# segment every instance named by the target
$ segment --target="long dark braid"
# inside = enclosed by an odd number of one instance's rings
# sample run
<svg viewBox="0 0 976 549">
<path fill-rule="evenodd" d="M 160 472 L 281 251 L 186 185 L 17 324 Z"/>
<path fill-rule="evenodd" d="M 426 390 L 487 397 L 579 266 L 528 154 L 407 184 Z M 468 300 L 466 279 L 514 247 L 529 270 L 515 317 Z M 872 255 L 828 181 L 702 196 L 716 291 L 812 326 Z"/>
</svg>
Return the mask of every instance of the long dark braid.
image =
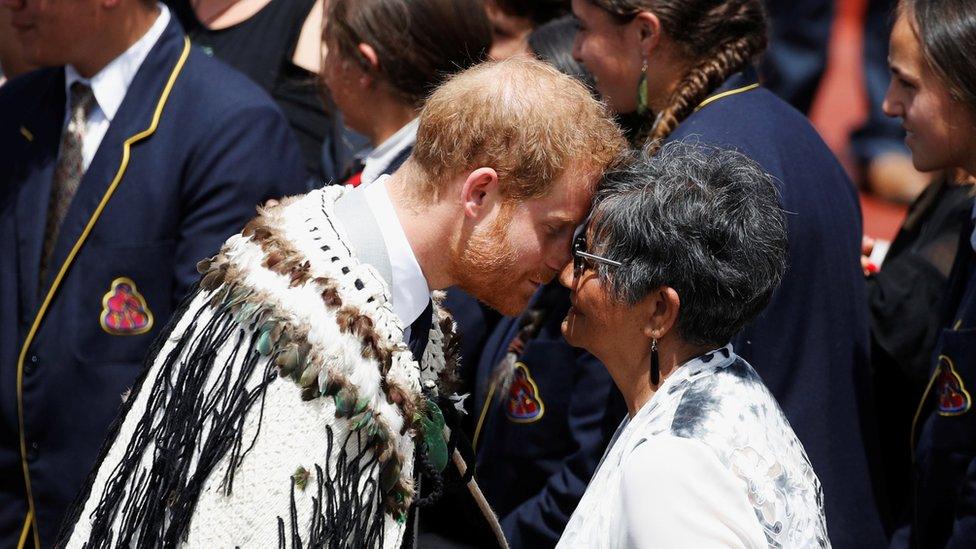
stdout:
<svg viewBox="0 0 976 549">
<path fill-rule="evenodd" d="M 659 18 L 664 31 L 682 50 L 682 54 L 694 64 L 674 90 L 665 109 L 658 113 L 656 123 L 648 125 L 649 129 L 646 139 L 652 151 L 706 98 L 730 76 L 744 69 L 766 50 L 767 42 L 767 29 L 766 16 L 761 0 L 589 0 L 595 5 L 603 9 L 622 22 L 628 21 L 644 10 L 651 11 Z"/>
</svg>

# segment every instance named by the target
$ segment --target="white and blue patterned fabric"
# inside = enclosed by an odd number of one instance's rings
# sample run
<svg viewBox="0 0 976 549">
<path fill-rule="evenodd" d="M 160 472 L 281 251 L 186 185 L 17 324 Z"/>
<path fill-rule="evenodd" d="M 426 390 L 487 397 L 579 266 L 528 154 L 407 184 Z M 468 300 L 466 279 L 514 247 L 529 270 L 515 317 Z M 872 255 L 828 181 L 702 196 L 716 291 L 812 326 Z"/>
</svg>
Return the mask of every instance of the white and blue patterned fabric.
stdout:
<svg viewBox="0 0 976 549">
<path fill-rule="evenodd" d="M 654 395 L 634 416 L 623 420 L 559 542 L 559 547 L 767 547 L 784 548 L 829 547 L 821 486 L 803 447 L 780 408 L 753 368 L 726 346 L 685 363 L 668 376 Z"/>
</svg>

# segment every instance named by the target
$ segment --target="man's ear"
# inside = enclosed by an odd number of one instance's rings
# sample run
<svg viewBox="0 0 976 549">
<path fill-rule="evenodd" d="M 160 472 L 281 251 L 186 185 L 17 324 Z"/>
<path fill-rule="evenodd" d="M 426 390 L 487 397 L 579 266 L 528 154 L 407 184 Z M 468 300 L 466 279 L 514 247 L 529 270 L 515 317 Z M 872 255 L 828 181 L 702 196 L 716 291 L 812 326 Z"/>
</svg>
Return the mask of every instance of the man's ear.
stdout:
<svg viewBox="0 0 976 549">
<path fill-rule="evenodd" d="M 462 184 L 460 197 L 466 217 L 477 219 L 481 217 L 491 210 L 498 191 L 498 174 L 493 168 L 483 167 L 470 172 Z"/>
<path fill-rule="evenodd" d="M 649 11 L 640 11 L 636 16 L 632 22 L 637 35 L 640 51 L 642 55 L 645 59 L 650 56 L 657 47 L 661 39 L 661 22 L 657 15 Z"/>
<path fill-rule="evenodd" d="M 671 332 L 676 325 L 680 308 L 680 297 L 674 289 L 666 286 L 662 286 L 653 291 L 641 301 L 641 308 L 644 312 L 644 333 L 648 338 L 659 339 Z"/>
</svg>

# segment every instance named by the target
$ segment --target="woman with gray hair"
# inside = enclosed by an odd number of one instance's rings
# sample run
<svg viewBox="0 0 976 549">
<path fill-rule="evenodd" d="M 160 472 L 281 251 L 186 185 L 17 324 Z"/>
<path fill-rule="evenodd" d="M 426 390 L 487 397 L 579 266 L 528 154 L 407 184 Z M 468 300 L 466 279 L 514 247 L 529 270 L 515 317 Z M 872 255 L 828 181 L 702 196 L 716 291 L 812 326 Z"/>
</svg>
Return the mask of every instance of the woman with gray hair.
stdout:
<svg viewBox="0 0 976 549">
<path fill-rule="evenodd" d="M 743 154 L 702 145 L 677 142 L 665 145 L 655 157 L 642 155 L 606 175 L 595 199 L 590 224 L 576 239 L 573 264 L 565 268 L 559 280 L 572 290 L 572 306 L 562 326 L 567 340 L 600 358 L 624 397 L 629 409 L 560 541 L 562 547 L 829 547 L 820 483 L 802 446 L 777 403 L 753 368 L 735 353 L 728 341 L 764 309 L 784 273 L 786 258 L 786 231 L 771 177 Z"/>
</svg>

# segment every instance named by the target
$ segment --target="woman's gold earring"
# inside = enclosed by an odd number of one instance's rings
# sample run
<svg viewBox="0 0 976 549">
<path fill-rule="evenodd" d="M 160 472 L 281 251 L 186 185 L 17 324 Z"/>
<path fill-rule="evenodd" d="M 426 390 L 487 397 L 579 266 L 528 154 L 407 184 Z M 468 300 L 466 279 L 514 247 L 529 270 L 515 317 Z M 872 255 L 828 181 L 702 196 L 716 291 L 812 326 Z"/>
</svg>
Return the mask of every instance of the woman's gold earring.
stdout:
<svg viewBox="0 0 976 549">
<path fill-rule="evenodd" d="M 647 72 L 647 60 L 644 58 L 642 65 L 641 73 L 638 84 L 637 97 L 637 113 L 642 117 L 646 116 L 650 113 L 650 109 L 648 105 Z"/>
</svg>

